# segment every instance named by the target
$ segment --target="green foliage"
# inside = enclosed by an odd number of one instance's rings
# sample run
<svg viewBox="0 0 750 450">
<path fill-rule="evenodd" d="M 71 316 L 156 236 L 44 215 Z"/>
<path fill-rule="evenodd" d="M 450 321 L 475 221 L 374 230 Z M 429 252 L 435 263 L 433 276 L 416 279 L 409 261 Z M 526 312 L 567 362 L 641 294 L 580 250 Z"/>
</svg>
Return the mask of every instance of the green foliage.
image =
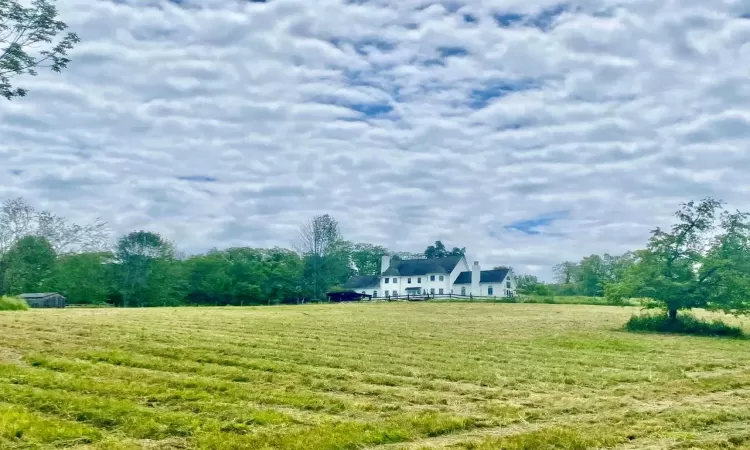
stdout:
<svg viewBox="0 0 750 450">
<path fill-rule="evenodd" d="M 113 277 L 112 254 L 104 252 L 96 253 L 86 253 L 62 255 L 58 259 L 50 285 L 52 290 L 61 294 L 66 297 L 69 303 L 76 304 L 104 304 L 108 299 L 114 282 Z"/>
<path fill-rule="evenodd" d="M 612 299 L 643 297 L 652 299 L 651 305 L 667 310 L 670 318 L 674 320 L 679 310 L 702 308 L 736 314 L 746 313 L 750 308 L 750 227 L 747 214 L 739 212 L 730 213 L 722 209 L 721 202 L 709 198 L 698 203 L 692 202 L 683 205 L 675 214 L 679 222 L 668 230 L 656 229 L 652 232 L 647 248 L 635 253 L 635 262 L 625 271 L 621 281 L 608 287 L 605 294 Z"/>
<path fill-rule="evenodd" d="M 28 305 L 25 300 L 19 297 L 4 296 L 0 296 L 0 311 L 7 311 L 28 310 Z"/>
<path fill-rule="evenodd" d="M 350 254 L 352 263 L 356 269 L 358 275 L 370 275 L 368 276 L 380 275 L 380 268 L 382 257 L 390 253 L 388 251 L 385 247 L 364 243 L 356 243 L 351 246 L 351 254 Z"/>
<path fill-rule="evenodd" d="M 187 277 L 187 302 L 193 304 L 239 305 L 277 303 L 290 298 L 297 298 L 303 295 L 301 287 L 302 281 L 303 260 L 294 252 L 279 248 L 267 249 L 234 248 L 221 251 L 214 250 L 205 255 L 196 256 L 189 259 L 184 263 Z"/>
<path fill-rule="evenodd" d="M 672 319 L 667 314 L 662 313 L 658 314 L 647 314 L 632 316 L 625 325 L 625 329 L 629 331 L 643 331 L 650 332 L 684 334 L 706 336 L 744 337 L 744 334 L 741 328 L 732 326 L 718 320 L 714 320 L 710 321 L 698 318 L 690 314 L 682 314 L 676 318 Z"/>
<path fill-rule="evenodd" d="M 553 267 L 556 283 L 555 285 L 550 285 L 557 295 L 579 295 L 595 297 L 603 296 L 607 285 L 618 282 L 622 279 L 627 268 L 633 263 L 634 257 L 633 253 L 627 252 L 622 255 L 614 255 L 607 254 L 599 255 L 595 254 L 583 258 L 578 262 L 566 261 Z"/>
<path fill-rule="evenodd" d="M 176 273 L 175 266 L 170 264 L 174 257 L 174 249 L 172 245 L 158 234 L 144 231 L 137 231 L 122 237 L 118 242 L 114 256 L 116 260 L 115 273 L 117 290 L 122 306 L 132 306 L 170 305 L 180 301 L 173 296 L 173 291 Z"/>
<path fill-rule="evenodd" d="M 465 247 L 461 248 L 455 247 L 452 250 L 448 251 L 445 246 L 442 242 L 438 240 L 434 245 L 428 246 L 424 253 L 424 257 L 429 258 L 441 258 L 451 256 L 465 256 L 466 251 Z"/>
<path fill-rule="evenodd" d="M 327 290 L 332 286 L 342 284 L 353 274 L 351 257 L 352 245 L 343 239 L 337 222 L 331 215 L 326 214 L 314 217 L 300 227 L 297 249 L 303 260 L 303 268 L 304 289 L 313 299 L 323 299 Z"/>
<path fill-rule="evenodd" d="M 17 241 L 2 257 L 0 261 L 0 271 L 2 292 L 13 295 L 24 293 L 41 292 L 45 291 L 53 274 L 56 261 L 56 255 L 50 244 L 45 238 L 37 236 L 26 236 Z"/>
<path fill-rule="evenodd" d="M 539 280 L 536 276 L 527 274 L 516 275 L 517 290 L 520 294 L 531 295 L 547 297 L 551 297 L 555 295 L 554 287 Z"/>
<path fill-rule="evenodd" d="M 57 39 L 59 34 L 67 30 L 67 24 L 57 19 L 57 11 L 51 0 L 33 0 L 29 3 L 12 0 L 0 0 L 0 96 L 10 99 L 27 95 L 27 91 L 22 88 L 14 88 L 11 83 L 11 77 L 25 74 L 33 76 L 37 74 L 36 68 L 45 67 L 59 73 L 70 61 L 66 55 L 80 39 L 75 33 L 67 33 L 61 39 Z M 29 53 L 41 49 L 38 53 Z"/>
</svg>

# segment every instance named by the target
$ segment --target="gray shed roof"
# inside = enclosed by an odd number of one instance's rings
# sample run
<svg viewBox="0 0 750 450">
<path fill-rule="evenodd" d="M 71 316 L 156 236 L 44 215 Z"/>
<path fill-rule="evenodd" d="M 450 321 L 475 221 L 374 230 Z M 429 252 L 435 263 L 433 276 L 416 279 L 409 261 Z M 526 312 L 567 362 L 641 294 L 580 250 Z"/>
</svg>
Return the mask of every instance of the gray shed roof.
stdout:
<svg viewBox="0 0 750 450">
<path fill-rule="evenodd" d="M 502 282 L 505 278 L 509 271 L 509 269 L 505 268 L 503 269 L 480 271 L 480 283 L 487 283 Z M 455 284 L 471 284 L 471 271 L 464 271 L 466 272 L 461 272 L 454 283 Z"/>
<path fill-rule="evenodd" d="M 23 293 L 25 294 L 20 294 L 19 297 L 26 299 L 37 299 L 60 295 L 59 293 Z"/>
</svg>

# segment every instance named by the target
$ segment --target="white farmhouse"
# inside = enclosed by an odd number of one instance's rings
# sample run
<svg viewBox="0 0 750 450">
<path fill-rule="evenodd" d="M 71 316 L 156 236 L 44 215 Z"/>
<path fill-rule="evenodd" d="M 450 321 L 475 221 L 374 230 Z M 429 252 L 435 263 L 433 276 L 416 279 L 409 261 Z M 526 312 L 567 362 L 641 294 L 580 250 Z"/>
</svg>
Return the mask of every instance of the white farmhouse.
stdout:
<svg viewBox="0 0 750 450">
<path fill-rule="evenodd" d="M 401 260 L 383 256 L 381 267 L 381 276 L 354 276 L 342 287 L 376 297 L 396 297 L 410 295 L 447 295 L 511 297 L 516 295 L 516 281 L 510 269 L 481 270 L 477 260 L 470 267 L 463 256 L 453 256 L 442 258 Z"/>
</svg>

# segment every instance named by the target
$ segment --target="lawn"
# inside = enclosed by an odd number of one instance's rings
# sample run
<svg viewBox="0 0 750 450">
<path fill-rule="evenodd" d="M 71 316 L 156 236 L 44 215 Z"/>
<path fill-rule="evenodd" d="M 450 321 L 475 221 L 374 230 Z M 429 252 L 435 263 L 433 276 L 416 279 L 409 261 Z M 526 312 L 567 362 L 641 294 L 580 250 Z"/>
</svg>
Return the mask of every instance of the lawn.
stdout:
<svg viewBox="0 0 750 450">
<path fill-rule="evenodd" d="M 750 448 L 750 342 L 743 340 L 634 334 L 617 331 L 636 309 L 581 305 L 432 303 L 427 302 L 234 308 L 83 309 L 0 312 L 0 448 L 5 449 L 386 449 L 573 449 Z"/>
</svg>

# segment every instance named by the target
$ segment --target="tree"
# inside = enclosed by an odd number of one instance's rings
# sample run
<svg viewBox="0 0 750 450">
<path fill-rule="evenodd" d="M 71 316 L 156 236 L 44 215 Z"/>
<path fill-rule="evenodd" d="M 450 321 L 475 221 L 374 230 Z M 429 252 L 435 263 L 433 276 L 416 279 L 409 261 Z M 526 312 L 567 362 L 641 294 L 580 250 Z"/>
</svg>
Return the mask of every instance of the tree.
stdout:
<svg viewBox="0 0 750 450">
<path fill-rule="evenodd" d="M 1 288 L 4 293 L 15 295 L 27 292 L 43 292 L 48 284 L 52 276 L 56 260 L 56 254 L 47 240 L 42 237 L 34 236 L 26 236 L 15 243 L 3 257 L 0 262 Z"/>
<path fill-rule="evenodd" d="M 111 275 L 113 254 L 106 252 L 88 252 L 86 253 L 63 255 L 58 258 L 51 284 L 52 290 L 60 293 L 65 296 L 70 303 L 77 304 L 101 304 L 107 302 L 113 281 Z"/>
<path fill-rule="evenodd" d="M 582 295 L 592 297 L 602 296 L 604 293 L 604 287 L 609 280 L 607 268 L 601 256 L 597 255 L 591 255 L 591 256 L 583 258 L 577 266 L 574 276 L 578 292 Z"/>
<path fill-rule="evenodd" d="M 124 236 L 119 240 L 116 248 L 115 257 L 117 264 L 118 291 L 121 297 L 123 306 L 128 306 L 134 302 L 138 307 L 150 304 L 163 304 L 172 303 L 175 299 L 169 298 L 171 275 L 169 263 L 174 259 L 174 249 L 173 245 L 157 233 L 142 231 L 137 231 Z"/>
<path fill-rule="evenodd" d="M 58 19 L 57 9 L 50 0 L 31 0 L 30 6 L 26 7 L 16 0 L 0 0 L 0 95 L 9 100 L 15 97 L 21 97 L 27 95 L 27 90 L 12 86 L 11 77 L 27 74 L 35 77 L 37 68 L 49 68 L 55 72 L 61 72 L 70 61 L 66 54 L 80 41 L 76 33 L 65 33 L 61 38 L 57 36 L 68 28 L 66 24 Z"/>
<path fill-rule="evenodd" d="M 520 291 L 525 292 L 533 290 L 535 287 L 541 283 L 537 277 L 533 275 L 527 274 L 520 274 L 515 277 L 516 281 L 517 289 Z"/>
<path fill-rule="evenodd" d="M 515 276 L 518 292 L 528 295 L 535 295 L 548 297 L 554 295 L 554 291 L 551 286 L 539 280 L 536 276 L 527 274 L 521 274 Z"/>
<path fill-rule="evenodd" d="M 443 243 L 439 240 L 432 245 L 428 246 L 424 253 L 424 257 L 429 258 L 442 258 L 450 256 L 465 256 L 466 248 L 462 248 L 454 247 L 452 250 L 448 251 Z"/>
<path fill-rule="evenodd" d="M 38 211 L 21 197 L 4 201 L 0 207 L 0 255 L 4 254 L 14 243 L 26 236 L 38 236 L 45 237 L 57 254 L 64 254 L 79 251 L 101 251 L 105 249 L 109 235 L 107 224 L 99 219 L 89 224 L 81 225 L 69 223 L 67 220 L 48 211 Z"/>
<path fill-rule="evenodd" d="M 676 319 L 679 310 L 702 308 L 737 314 L 747 312 L 750 308 L 750 226 L 747 213 L 737 212 L 731 213 L 724 210 L 720 201 L 709 198 L 701 201 L 683 204 L 675 214 L 679 221 L 668 230 L 657 228 L 653 230 L 646 249 L 635 252 L 635 262 L 625 271 L 622 281 L 608 286 L 606 295 L 614 301 L 635 297 L 650 298 L 653 306 L 664 308 L 672 320 Z"/>
<path fill-rule="evenodd" d="M 356 270 L 358 275 L 380 275 L 382 256 L 389 254 L 388 250 L 384 247 L 365 243 L 359 243 L 352 245 L 351 256 L 352 262 Z"/>
<path fill-rule="evenodd" d="M 406 260 L 421 259 L 425 258 L 424 253 L 401 252 L 396 252 L 391 255 L 393 260 Z"/>
<path fill-rule="evenodd" d="M 577 272 L 579 268 L 577 263 L 569 261 L 566 261 L 561 263 L 554 266 L 553 271 L 555 276 L 555 280 L 557 283 L 565 285 L 570 284 L 574 281 Z"/>
<path fill-rule="evenodd" d="M 244 248 L 233 248 L 221 251 L 214 250 L 205 255 L 194 256 L 186 262 L 187 266 L 188 291 L 186 295 L 188 303 L 207 304 L 232 304 L 236 305 L 276 303 L 287 299 L 300 297 L 302 293 L 302 260 L 298 254 L 289 250 L 278 248 L 266 249 Z"/>
<path fill-rule="evenodd" d="M 305 277 L 314 298 L 321 298 L 324 291 L 334 285 L 343 283 L 350 273 L 350 244 L 344 241 L 340 232 L 338 222 L 329 215 L 325 214 L 314 217 L 301 226 L 296 246 L 298 251 L 304 259 L 305 265 Z"/>
</svg>

